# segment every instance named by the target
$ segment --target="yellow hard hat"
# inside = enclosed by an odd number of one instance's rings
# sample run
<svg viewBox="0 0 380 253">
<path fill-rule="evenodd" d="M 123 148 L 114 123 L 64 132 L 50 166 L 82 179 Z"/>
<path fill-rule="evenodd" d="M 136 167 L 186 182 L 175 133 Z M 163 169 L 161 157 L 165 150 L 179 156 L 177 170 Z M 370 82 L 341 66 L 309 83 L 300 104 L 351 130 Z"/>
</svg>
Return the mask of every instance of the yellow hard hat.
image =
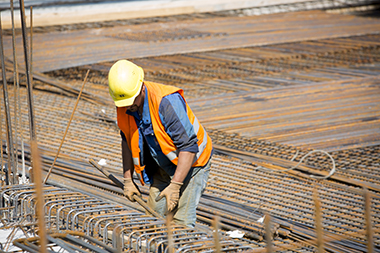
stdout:
<svg viewBox="0 0 380 253">
<path fill-rule="evenodd" d="M 142 68 L 129 61 L 125 60 L 119 60 L 111 67 L 108 76 L 109 92 L 114 101 L 116 106 L 119 107 L 129 106 L 133 104 L 135 98 L 139 95 L 143 81 L 144 77 L 144 73 Z"/>
</svg>

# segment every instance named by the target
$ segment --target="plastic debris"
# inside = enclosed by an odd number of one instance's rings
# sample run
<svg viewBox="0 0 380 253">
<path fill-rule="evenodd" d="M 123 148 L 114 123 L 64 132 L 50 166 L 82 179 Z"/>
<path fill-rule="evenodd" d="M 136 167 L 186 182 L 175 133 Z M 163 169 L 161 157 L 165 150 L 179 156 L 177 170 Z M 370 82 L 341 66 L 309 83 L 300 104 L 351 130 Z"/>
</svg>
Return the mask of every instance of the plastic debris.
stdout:
<svg viewBox="0 0 380 253">
<path fill-rule="evenodd" d="M 100 159 L 98 163 L 98 164 L 102 166 L 107 164 L 106 160 L 104 159 Z"/>
<path fill-rule="evenodd" d="M 265 214 L 264 216 L 258 219 L 257 222 L 263 223 L 265 219 Z"/>
<path fill-rule="evenodd" d="M 226 232 L 227 235 L 232 238 L 241 238 L 243 237 L 245 233 L 241 231 L 237 230 L 233 230 L 235 231 L 230 231 Z"/>
</svg>

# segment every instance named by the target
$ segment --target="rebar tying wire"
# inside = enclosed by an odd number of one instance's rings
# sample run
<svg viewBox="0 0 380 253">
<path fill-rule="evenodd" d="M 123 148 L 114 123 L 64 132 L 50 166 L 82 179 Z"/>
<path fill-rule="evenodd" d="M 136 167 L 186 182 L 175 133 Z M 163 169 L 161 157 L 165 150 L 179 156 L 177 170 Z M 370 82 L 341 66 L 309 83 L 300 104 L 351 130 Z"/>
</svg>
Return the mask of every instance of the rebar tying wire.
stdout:
<svg viewBox="0 0 380 253">
<path fill-rule="evenodd" d="M 314 150 L 309 152 L 301 158 L 299 162 L 294 166 L 290 168 L 283 170 L 279 169 L 279 170 L 270 169 L 260 166 L 257 167 L 257 169 L 268 171 L 281 172 L 285 172 L 296 169 L 303 161 L 304 159 L 314 153 L 320 152 L 326 155 L 331 159 L 332 163 L 332 169 L 331 169 L 329 174 L 325 176 L 320 176 L 310 175 L 311 178 L 316 179 L 326 179 L 330 177 L 335 173 L 336 169 L 335 161 L 331 155 L 327 152 L 322 150 Z M 290 160 L 292 161 L 297 157 L 298 153 L 298 150 L 297 152 L 293 158 Z"/>
</svg>

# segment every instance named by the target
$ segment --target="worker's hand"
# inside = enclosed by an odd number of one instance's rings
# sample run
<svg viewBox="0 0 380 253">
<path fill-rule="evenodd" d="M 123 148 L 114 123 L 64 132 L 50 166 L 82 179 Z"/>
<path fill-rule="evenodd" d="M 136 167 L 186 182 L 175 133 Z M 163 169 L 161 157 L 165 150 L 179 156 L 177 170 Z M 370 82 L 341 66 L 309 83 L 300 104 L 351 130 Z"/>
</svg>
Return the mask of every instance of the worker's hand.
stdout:
<svg viewBox="0 0 380 253">
<path fill-rule="evenodd" d="M 130 201 L 134 202 L 133 195 L 135 194 L 139 196 L 141 196 L 141 194 L 137 186 L 136 186 L 131 178 L 124 178 L 124 194 Z"/>
<path fill-rule="evenodd" d="M 164 197 L 166 198 L 167 204 L 167 211 L 168 213 L 172 211 L 177 205 L 179 200 L 180 191 L 181 185 L 182 187 L 183 183 L 171 181 L 171 182 L 168 187 L 165 188 L 156 199 L 156 202 L 160 200 Z"/>
</svg>

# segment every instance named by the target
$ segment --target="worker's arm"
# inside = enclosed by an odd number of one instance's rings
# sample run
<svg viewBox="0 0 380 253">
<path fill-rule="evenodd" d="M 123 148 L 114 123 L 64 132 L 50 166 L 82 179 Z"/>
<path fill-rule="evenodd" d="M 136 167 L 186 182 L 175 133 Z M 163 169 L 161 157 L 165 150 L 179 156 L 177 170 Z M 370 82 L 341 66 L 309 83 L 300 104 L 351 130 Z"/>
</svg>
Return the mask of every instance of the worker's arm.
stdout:
<svg viewBox="0 0 380 253">
<path fill-rule="evenodd" d="M 135 201 L 133 197 L 134 194 L 141 196 L 141 194 L 138 188 L 133 181 L 133 177 L 134 167 L 133 163 L 132 154 L 128 146 L 127 142 L 126 142 L 123 137 L 122 142 L 122 159 L 123 165 L 124 185 L 124 195 L 131 201 Z"/>
<path fill-rule="evenodd" d="M 132 155 L 127 143 L 123 138 L 122 141 L 122 156 L 123 168 L 123 172 L 124 178 L 132 178 L 133 173 L 134 171 L 134 167 L 133 162 Z"/>
<path fill-rule="evenodd" d="M 177 205 L 179 200 L 181 187 L 190 170 L 195 158 L 196 154 L 199 150 L 197 142 L 198 140 L 192 124 L 189 119 L 186 110 L 186 104 L 180 94 L 174 93 L 163 98 L 161 102 L 159 111 L 161 120 L 167 133 L 171 138 L 178 151 L 179 150 L 177 167 L 170 184 L 160 194 L 156 199 L 157 201 L 165 197 L 167 201 L 167 208 L 168 212 L 172 211 Z"/>
<path fill-rule="evenodd" d="M 196 154 L 191 152 L 185 151 L 180 151 L 178 157 L 178 162 L 176 170 L 174 175 L 172 179 L 172 181 L 183 183 L 184 180 L 188 174 L 194 161 L 195 156 Z"/>
<path fill-rule="evenodd" d="M 189 172 L 191 166 L 194 162 L 194 158 L 196 154 L 199 150 L 197 142 L 198 142 L 197 136 L 195 130 L 188 117 L 187 112 L 186 104 L 181 95 L 177 93 L 175 93 L 164 97 L 161 102 L 159 110 L 160 118 L 165 128 L 165 130 L 172 140 L 177 149 L 179 153 L 178 158 L 178 164 L 174 178 L 183 181 L 187 174 L 186 175 L 182 175 L 183 172 Z M 177 175 L 179 169 L 179 174 Z"/>
</svg>

